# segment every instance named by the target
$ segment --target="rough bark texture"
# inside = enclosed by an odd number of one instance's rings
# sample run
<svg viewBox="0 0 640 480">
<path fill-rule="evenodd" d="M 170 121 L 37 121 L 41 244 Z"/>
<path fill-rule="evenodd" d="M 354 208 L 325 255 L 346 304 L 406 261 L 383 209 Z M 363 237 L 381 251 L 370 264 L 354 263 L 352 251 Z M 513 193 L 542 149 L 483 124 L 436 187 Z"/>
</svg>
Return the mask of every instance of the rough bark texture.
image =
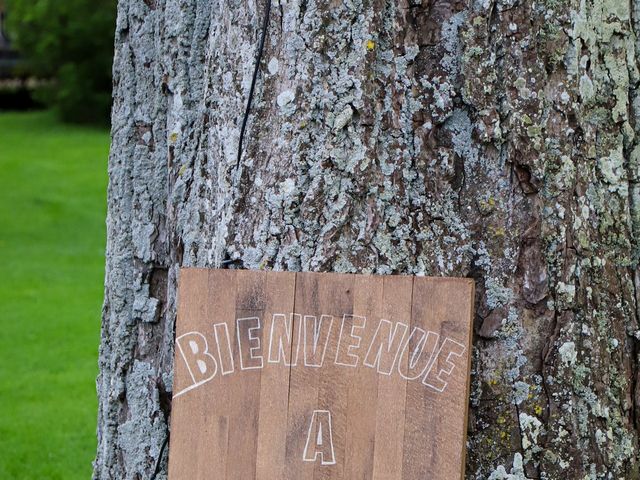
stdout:
<svg viewBox="0 0 640 480">
<path fill-rule="evenodd" d="M 225 258 L 242 268 L 469 276 L 478 282 L 467 474 L 472 479 L 637 479 L 640 388 L 638 381 L 640 188 L 637 57 L 640 2 L 615 0 L 398 0 L 274 1 L 241 164 L 236 168 L 238 138 L 253 69 L 264 4 L 253 0 L 120 0 L 116 35 L 115 82 L 109 197 L 107 270 L 98 389 L 100 404 L 95 479 L 165 478 L 178 266 L 218 266 Z"/>
</svg>

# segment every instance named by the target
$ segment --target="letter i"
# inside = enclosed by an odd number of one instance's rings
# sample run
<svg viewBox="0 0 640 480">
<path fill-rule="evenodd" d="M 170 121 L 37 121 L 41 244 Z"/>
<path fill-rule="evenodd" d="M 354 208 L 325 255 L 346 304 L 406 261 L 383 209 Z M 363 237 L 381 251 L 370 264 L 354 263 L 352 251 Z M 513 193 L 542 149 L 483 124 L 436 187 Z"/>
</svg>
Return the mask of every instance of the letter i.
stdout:
<svg viewBox="0 0 640 480">
<path fill-rule="evenodd" d="M 233 351 L 231 346 L 231 342 L 227 324 L 225 323 L 219 323 L 214 325 L 214 331 L 217 343 L 218 353 L 222 375 L 226 375 L 234 372 L 234 368 Z"/>
</svg>

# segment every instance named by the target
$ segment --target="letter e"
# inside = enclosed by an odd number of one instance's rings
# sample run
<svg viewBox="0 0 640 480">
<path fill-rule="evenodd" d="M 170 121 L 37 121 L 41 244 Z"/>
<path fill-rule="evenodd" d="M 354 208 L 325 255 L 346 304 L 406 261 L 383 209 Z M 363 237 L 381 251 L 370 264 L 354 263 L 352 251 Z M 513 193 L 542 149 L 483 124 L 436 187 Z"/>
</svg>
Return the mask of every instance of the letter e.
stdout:
<svg viewBox="0 0 640 480">
<path fill-rule="evenodd" d="M 443 392 L 448 384 L 441 378 L 443 375 L 447 376 L 451 374 L 455 366 L 451 359 L 452 356 L 461 357 L 466 350 L 464 345 L 446 337 L 438 352 L 436 359 L 432 363 L 422 382 L 424 384 L 439 392 Z M 443 360 L 447 368 L 440 368 L 440 364 Z"/>
<path fill-rule="evenodd" d="M 263 357 L 258 353 L 261 349 L 261 345 L 260 336 L 253 333 L 261 330 L 261 325 L 259 317 L 238 318 L 236 327 L 241 370 L 259 369 L 263 367 Z"/>
<path fill-rule="evenodd" d="M 335 363 L 344 366 L 356 367 L 359 360 L 359 356 L 351 351 L 359 349 L 361 341 L 361 336 L 356 333 L 356 330 L 363 330 L 366 325 L 366 317 L 347 314 L 344 314 L 339 336 Z M 345 334 L 345 330 L 349 330 L 349 332 Z M 347 325 L 351 326 L 349 329 Z"/>
</svg>

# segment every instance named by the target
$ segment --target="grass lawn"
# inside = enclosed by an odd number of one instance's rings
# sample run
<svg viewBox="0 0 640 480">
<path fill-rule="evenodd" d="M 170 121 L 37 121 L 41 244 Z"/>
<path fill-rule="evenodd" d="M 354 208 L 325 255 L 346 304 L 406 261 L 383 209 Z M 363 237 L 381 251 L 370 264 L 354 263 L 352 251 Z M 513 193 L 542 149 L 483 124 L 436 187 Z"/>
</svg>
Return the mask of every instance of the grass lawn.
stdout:
<svg viewBox="0 0 640 480">
<path fill-rule="evenodd" d="M 59 124 L 51 112 L 0 113 L 0 479 L 89 479 L 95 448 L 97 355 L 103 287 L 108 138 L 107 130 Z"/>
</svg>

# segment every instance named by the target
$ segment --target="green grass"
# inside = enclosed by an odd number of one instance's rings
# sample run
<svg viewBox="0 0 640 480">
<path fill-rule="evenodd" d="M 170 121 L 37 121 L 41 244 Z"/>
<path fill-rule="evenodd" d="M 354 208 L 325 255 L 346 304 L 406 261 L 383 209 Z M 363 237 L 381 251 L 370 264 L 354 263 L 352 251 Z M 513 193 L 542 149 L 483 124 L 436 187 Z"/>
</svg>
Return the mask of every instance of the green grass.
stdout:
<svg viewBox="0 0 640 480">
<path fill-rule="evenodd" d="M 50 112 L 0 113 L 0 479 L 58 479 L 89 478 L 96 445 L 95 432 L 97 405 L 95 387 L 104 265 L 106 167 L 109 137 L 107 130 L 59 124 Z"/>
</svg>

